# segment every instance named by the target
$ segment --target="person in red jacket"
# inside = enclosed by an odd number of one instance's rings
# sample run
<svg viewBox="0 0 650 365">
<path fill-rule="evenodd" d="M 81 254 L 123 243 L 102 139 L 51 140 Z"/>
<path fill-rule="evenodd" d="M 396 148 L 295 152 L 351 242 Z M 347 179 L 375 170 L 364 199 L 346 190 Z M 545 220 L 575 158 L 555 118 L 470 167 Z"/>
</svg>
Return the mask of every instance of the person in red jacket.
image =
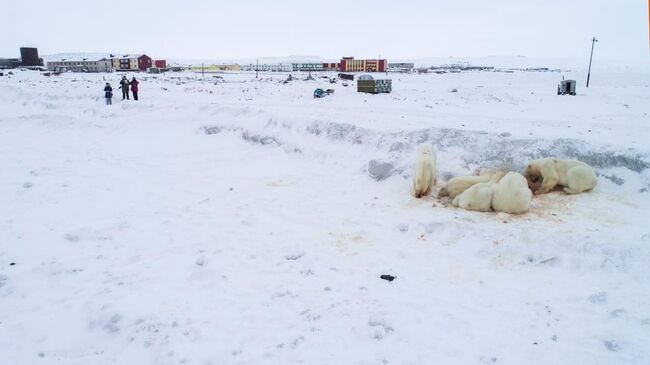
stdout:
<svg viewBox="0 0 650 365">
<path fill-rule="evenodd" d="M 139 82 L 137 81 L 135 77 L 133 77 L 131 81 L 128 83 L 131 85 L 131 89 L 133 96 L 134 100 L 138 101 L 138 86 Z"/>
</svg>

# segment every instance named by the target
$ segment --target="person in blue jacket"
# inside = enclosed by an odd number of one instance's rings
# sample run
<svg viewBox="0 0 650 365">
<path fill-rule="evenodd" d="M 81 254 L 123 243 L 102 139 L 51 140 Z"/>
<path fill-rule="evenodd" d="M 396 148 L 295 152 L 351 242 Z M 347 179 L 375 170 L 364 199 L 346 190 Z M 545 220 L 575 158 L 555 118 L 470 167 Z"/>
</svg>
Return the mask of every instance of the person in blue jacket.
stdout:
<svg viewBox="0 0 650 365">
<path fill-rule="evenodd" d="M 112 88 L 109 83 L 106 83 L 106 85 L 104 89 L 106 101 L 106 105 L 112 105 Z"/>
</svg>

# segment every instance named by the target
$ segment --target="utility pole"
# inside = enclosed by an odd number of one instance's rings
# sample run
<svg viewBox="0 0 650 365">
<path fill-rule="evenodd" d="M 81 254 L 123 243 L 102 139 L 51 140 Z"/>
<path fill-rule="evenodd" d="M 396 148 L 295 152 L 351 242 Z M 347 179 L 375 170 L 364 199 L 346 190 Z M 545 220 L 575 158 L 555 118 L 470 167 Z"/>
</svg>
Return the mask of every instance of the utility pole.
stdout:
<svg viewBox="0 0 650 365">
<path fill-rule="evenodd" d="M 202 74 L 202 79 L 204 79 L 204 65 L 202 62 L 202 68 L 201 66 Z"/>
<path fill-rule="evenodd" d="M 259 64 L 259 59 L 257 59 L 256 62 L 256 79 L 258 78 Z"/>
<path fill-rule="evenodd" d="M 590 57 L 588 73 L 586 85 L 587 89 L 589 86 L 590 77 L 591 67 L 592 63 L 593 53 L 595 42 L 599 42 L 598 41 L 594 36 L 592 39 L 592 42 L 591 53 Z"/>
</svg>

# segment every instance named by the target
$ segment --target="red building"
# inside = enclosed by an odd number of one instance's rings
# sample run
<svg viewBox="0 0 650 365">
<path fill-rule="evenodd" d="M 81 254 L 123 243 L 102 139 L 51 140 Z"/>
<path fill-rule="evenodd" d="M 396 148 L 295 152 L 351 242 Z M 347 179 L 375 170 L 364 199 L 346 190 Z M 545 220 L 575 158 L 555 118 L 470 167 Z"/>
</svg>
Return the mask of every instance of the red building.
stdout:
<svg viewBox="0 0 650 365">
<path fill-rule="evenodd" d="M 340 64 L 338 63 L 323 63 L 323 70 L 328 71 L 338 71 L 340 66 Z"/>
<path fill-rule="evenodd" d="M 371 59 L 355 60 L 354 57 L 345 57 L 340 61 L 339 71 L 344 72 L 385 72 L 387 67 L 387 63 L 386 59 Z"/>
<path fill-rule="evenodd" d="M 158 68 L 165 69 L 166 67 L 166 60 L 155 60 L 154 63 L 155 67 Z"/>
<path fill-rule="evenodd" d="M 146 71 L 148 68 L 152 67 L 152 60 L 149 56 L 142 54 L 144 55 L 141 55 L 137 58 L 138 62 L 138 69 L 142 71 Z"/>
</svg>

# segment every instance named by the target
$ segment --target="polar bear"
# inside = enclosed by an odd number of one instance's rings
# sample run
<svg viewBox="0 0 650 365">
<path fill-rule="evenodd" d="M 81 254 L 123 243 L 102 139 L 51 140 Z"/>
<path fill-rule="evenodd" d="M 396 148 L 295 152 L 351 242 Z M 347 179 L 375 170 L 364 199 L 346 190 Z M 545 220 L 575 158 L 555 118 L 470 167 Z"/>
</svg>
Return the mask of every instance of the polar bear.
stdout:
<svg viewBox="0 0 650 365">
<path fill-rule="evenodd" d="M 530 208 L 532 193 L 528 186 L 526 178 L 522 175 L 516 172 L 508 172 L 497 184 L 493 184 L 492 207 L 495 211 L 513 214 L 519 214 L 527 212 Z"/>
<path fill-rule="evenodd" d="M 442 197 L 449 196 L 452 200 L 472 186 L 478 183 L 485 183 L 489 182 L 491 178 L 494 173 L 490 172 L 486 172 L 478 176 L 465 176 L 455 177 L 449 180 L 438 192 L 438 197 Z"/>
<path fill-rule="evenodd" d="M 557 185 L 563 186 L 566 193 L 575 194 L 590 190 L 594 188 L 597 182 L 597 176 L 591 167 L 583 162 L 575 160 L 564 160 L 552 158 L 543 158 L 545 159 L 535 160 L 528 163 L 525 173 L 528 185 L 535 195 L 549 192 Z"/>
<path fill-rule="evenodd" d="M 478 183 L 473 185 L 455 198 L 452 202 L 453 206 L 460 207 L 467 210 L 472 210 L 476 211 L 487 212 L 491 210 L 493 195 L 493 185 L 499 182 L 505 173 L 503 172 L 498 172 L 493 174 L 488 182 L 484 183 Z"/>
<path fill-rule="evenodd" d="M 436 156 L 432 146 L 424 144 L 418 146 L 417 151 L 415 169 L 413 179 L 413 191 L 416 198 L 429 195 L 433 186 L 436 182 Z"/>
</svg>

